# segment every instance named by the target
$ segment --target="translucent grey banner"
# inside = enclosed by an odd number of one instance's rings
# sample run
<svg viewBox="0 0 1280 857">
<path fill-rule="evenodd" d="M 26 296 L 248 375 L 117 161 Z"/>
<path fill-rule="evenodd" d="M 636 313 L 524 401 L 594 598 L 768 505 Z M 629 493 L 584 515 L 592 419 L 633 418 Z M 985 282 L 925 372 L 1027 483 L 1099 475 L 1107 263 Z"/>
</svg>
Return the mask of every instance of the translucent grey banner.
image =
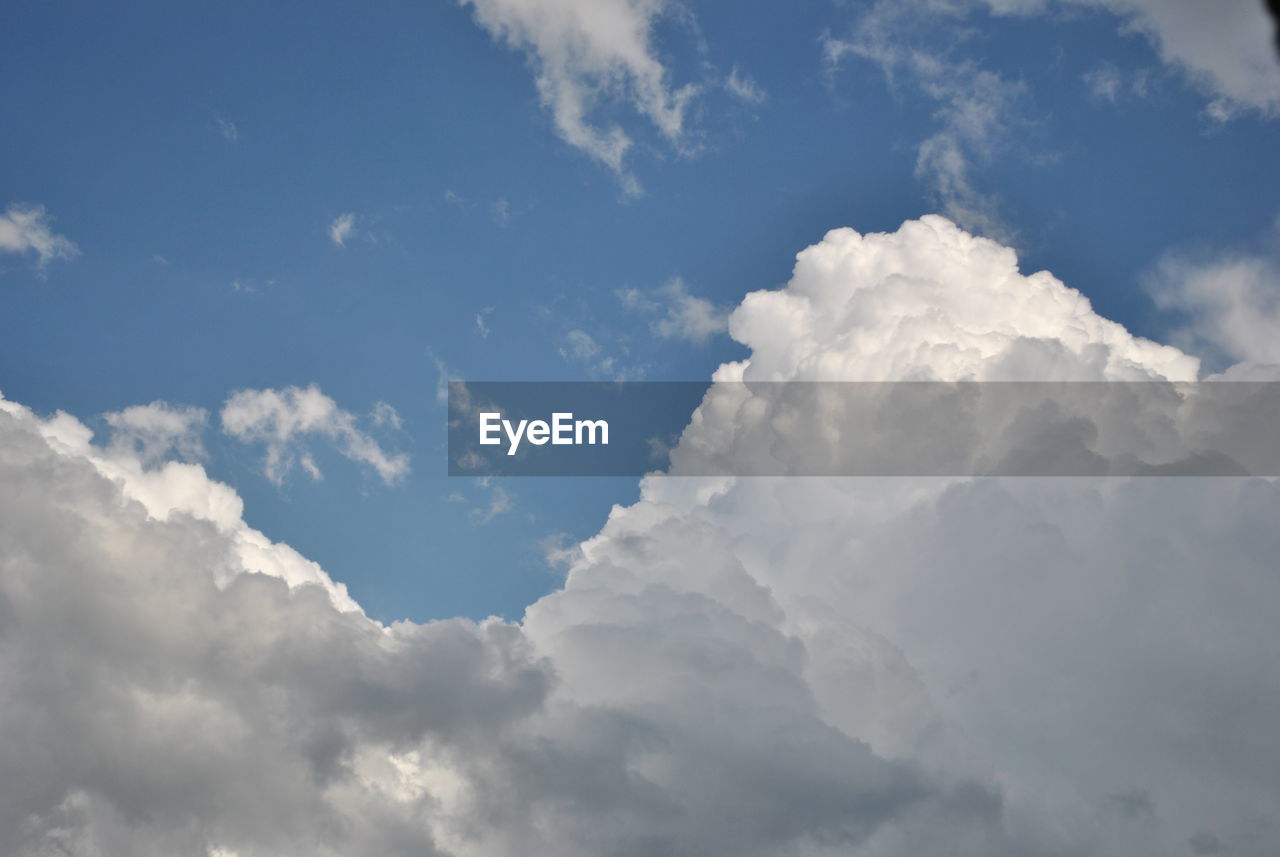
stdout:
<svg viewBox="0 0 1280 857">
<path fill-rule="evenodd" d="M 455 382 L 449 384 L 448 473 L 455 476 L 637 476 L 651 473 L 692 476 L 1280 476 L 1280 382 L 889 382 Z"/>
</svg>

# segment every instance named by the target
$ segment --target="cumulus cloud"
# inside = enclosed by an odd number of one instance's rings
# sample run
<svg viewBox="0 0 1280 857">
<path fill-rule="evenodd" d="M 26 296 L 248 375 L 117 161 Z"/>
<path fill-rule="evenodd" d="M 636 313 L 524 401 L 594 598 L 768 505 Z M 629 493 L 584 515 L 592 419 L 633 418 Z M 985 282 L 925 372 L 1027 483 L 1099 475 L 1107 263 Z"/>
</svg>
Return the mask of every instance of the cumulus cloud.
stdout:
<svg viewBox="0 0 1280 857">
<path fill-rule="evenodd" d="M 663 339 L 677 339 L 700 345 L 705 344 L 712 336 L 725 332 L 728 326 L 728 312 L 703 298 L 690 294 L 681 278 L 673 278 L 661 288 L 649 293 L 633 288 L 623 289 L 618 292 L 619 298 L 625 307 L 658 317 L 651 322 L 650 328 L 654 335 Z"/>
<path fill-rule="evenodd" d="M 633 138 L 618 123 L 605 123 L 592 117 L 602 103 L 621 102 L 649 121 L 669 144 L 680 150 L 686 146 L 686 111 L 697 90 L 692 84 L 677 88 L 670 83 L 670 73 L 658 57 L 652 43 L 655 23 L 669 11 L 669 4 L 663 0 L 459 0 L 472 8 L 476 22 L 504 46 L 527 54 L 542 104 L 551 114 L 556 131 L 563 140 L 614 171 L 628 193 L 638 193 L 641 187 L 624 162 Z"/>
<path fill-rule="evenodd" d="M 1280 834 L 1273 810 L 1280 796 L 1274 725 L 1280 712 L 1275 621 L 1278 484 L 1267 480 L 644 479 L 637 503 L 614 509 L 598 535 L 555 553 L 568 566 L 563 587 L 532 605 L 521 622 L 377 623 L 335 604 L 334 586 L 317 567 L 308 582 L 286 577 L 297 555 L 268 541 L 246 559 L 238 498 L 188 463 L 143 464 L 129 448 L 99 447 L 73 417 L 42 418 L 0 401 L 0 679 L 9 690 L 0 736 L 3 769 L 25 772 L 0 782 L 0 850 L 10 854 L 477 855 L 481 857 L 681 854 L 907 857 L 943 853 L 971 857 L 1153 857 L 1193 852 L 1269 856 Z M 800 254 L 787 286 L 748 295 L 729 323 L 750 356 L 718 370 L 716 380 L 1191 379 L 1200 371 L 1195 357 L 1136 337 L 1095 313 L 1084 297 L 1046 273 L 1022 274 L 1013 251 L 931 216 L 886 235 L 837 230 Z M 762 417 L 749 403 L 718 400 L 714 384 L 679 444 L 693 452 L 698 438 L 750 436 Z"/>
<path fill-rule="evenodd" d="M 79 255 L 79 249 L 70 239 L 54 232 L 51 227 L 51 219 L 43 206 L 10 204 L 0 218 L 0 252 L 23 254 L 30 252 L 35 254 L 38 267 L 42 270 L 49 262 L 59 259 L 68 259 Z"/>
<path fill-rule="evenodd" d="M 346 212 L 335 218 L 328 227 L 328 234 L 333 244 L 344 247 L 346 242 L 355 233 L 355 214 L 351 212 Z"/>
<path fill-rule="evenodd" d="M 343 456 L 372 468 L 386 484 L 394 484 L 409 472 L 408 455 L 387 452 L 369 435 L 359 428 L 356 416 L 341 408 L 315 385 L 304 388 L 290 387 L 278 391 L 273 389 L 239 391 L 228 399 L 221 412 L 221 424 L 224 432 L 246 443 L 266 444 L 265 475 L 278 486 L 296 463 L 315 479 L 322 474 L 305 444 L 307 437 L 319 437 L 332 442 Z M 385 423 L 394 410 L 384 403 L 379 403 L 374 412 L 375 423 Z"/>
</svg>

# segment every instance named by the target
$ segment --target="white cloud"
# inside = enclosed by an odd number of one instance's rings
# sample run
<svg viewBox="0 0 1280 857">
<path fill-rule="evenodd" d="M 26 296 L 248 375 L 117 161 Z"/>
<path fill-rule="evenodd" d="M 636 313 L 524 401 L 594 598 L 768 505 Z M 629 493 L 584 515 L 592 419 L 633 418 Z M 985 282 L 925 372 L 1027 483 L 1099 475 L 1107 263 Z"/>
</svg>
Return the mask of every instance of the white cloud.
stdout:
<svg viewBox="0 0 1280 857">
<path fill-rule="evenodd" d="M 491 478 L 479 478 L 478 483 L 479 487 L 487 492 L 487 503 L 482 507 L 472 509 L 470 514 L 477 524 L 482 525 L 487 524 L 495 518 L 512 511 L 514 498 L 510 491 L 503 486 L 496 483 Z"/>
<path fill-rule="evenodd" d="M 1082 79 L 1092 95 L 1097 99 L 1111 103 L 1115 103 L 1127 97 L 1143 98 L 1147 95 L 1150 84 L 1150 72 L 1144 69 L 1133 72 L 1125 72 L 1114 64 L 1105 61 L 1098 63 L 1082 75 Z"/>
<path fill-rule="evenodd" d="M 622 355 L 607 353 L 594 336 L 579 328 L 568 330 L 558 351 L 564 360 L 580 364 L 589 377 L 619 381 L 639 380 L 645 372 L 645 367 L 641 365 L 633 365 L 625 361 L 626 351 L 624 346 Z"/>
<path fill-rule="evenodd" d="M 521 623 L 451 621 L 384 625 L 333 607 L 334 585 L 313 565 L 311 588 L 274 570 L 306 568 L 287 547 L 263 542 L 248 560 L 239 498 L 191 464 L 151 467 L 91 444 L 88 430 L 66 414 L 44 420 L 0 399 L 0 681 L 7 689 L 0 762 L 24 776 L 0 779 L 0 852 L 25 857 L 48 853 L 395 855 L 596 857 L 601 854 L 1027 857 L 1159 857 L 1191 851 L 1269 857 L 1280 834 L 1275 617 L 1280 484 L 1273 480 L 643 479 L 639 502 L 612 510 L 602 531 L 576 548 L 554 545 L 568 567 L 563 587 L 532 605 Z M 1107 379 L 1196 378 L 1196 358 L 1133 336 L 1048 273 L 1022 274 L 1013 251 L 930 216 L 886 235 L 837 230 L 801 253 L 786 287 L 747 295 L 729 325 L 750 356 L 718 370 L 717 379 Z M 712 390 L 679 445 L 693 455 L 701 438 L 769 442 L 749 402 L 720 403 Z"/>
<path fill-rule="evenodd" d="M 565 335 L 565 347 L 561 349 L 561 355 L 567 359 L 571 357 L 579 361 L 590 361 L 600 353 L 600 347 L 591 335 L 580 329 L 572 329 Z"/>
<path fill-rule="evenodd" d="M 122 448 L 134 455 L 145 465 L 151 465 L 173 455 L 182 460 L 191 461 L 203 459 L 205 455 L 201 434 L 207 424 L 207 412 L 199 408 L 170 405 L 164 402 L 156 401 L 144 406 L 131 406 L 120 411 L 104 414 L 104 419 L 113 430 L 112 447 L 118 449 Z"/>
<path fill-rule="evenodd" d="M 564 140 L 614 171 L 628 193 L 638 193 L 641 187 L 624 163 L 633 140 L 618 123 L 605 124 L 593 118 L 597 107 L 606 102 L 624 102 L 650 122 L 670 145 L 682 150 L 686 145 L 686 111 L 697 90 L 692 84 L 673 89 L 669 72 L 655 53 L 652 43 L 654 25 L 671 7 L 665 0 L 459 0 L 472 7 L 476 22 L 496 40 L 529 56 L 541 102 L 550 113 L 557 133 Z"/>
<path fill-rule="evenodd" d="M 1220 0 L 1206 4 L 1198 0 L 1067 0 L 1071 3 L 1105 9 L 1120 17 L 1126 30 L 1140 32 L 1151 40 L 1162 60 L 1183 72 L 1192 85 L 1209 95 L 1215 113 L 1225 118 L 1247 110 L 1272 118 L 1280 115 L 1280 65 L 1277 61 L 1272 33 L 1273 26 L 1261 3 L 1256 0 Z"/>
<path fill-rule="evenodd" d="M 821 41 L 827 62 L 834 67 L 851 55 L 879 65 L 891 87 L 909 86 L 936 102 L 937 131 L 919 145 L 915 174 L 930 188 L 942 213 L 966 228 L 1009 243 L 1018 237 L 1000 216 L 998 199 L 982 189 L 975 173 L 993 159 L 1017 151 L 1018 133 L 1029 128 L 1021 104 L 1029 98 L 1025 85 L 994 70 L 972 54 L 977 13 L 1033 15 L 1087 7 L 1119 16 L 1122 31 L 1148 35 L 1163 62 L 1184 72 L 1189 81 L 1210 97 L 1205 115 L 1222 122 L 1247 111 L 1266 117 L 1280 116 L 1280 72 L 1266 15 L 1257 0 L 1226 0 L 1217 4 L 1196 0 L 878 0 L 866 7 L 843 35 L 824 33 Z M 1094 97 L 1113 102 L 1123 95 L 1146 97 L 1151 75 L 1145 70 L 1125 73 L 1103 60 L 1083 76 Z"/>
<path fill-rule="evenodd" d="M 338 246 L 345 246 L 346 241 L 355 233 L 355 214 L 351 212 L 346 212 L 335 218 L 328 227 L 328 234 L 332 242 Z"/>
<path fill-rule="evenodd" d="M 509 225 L 511 218 L 511 210 L 509 201 L 504 198 L 500 198 L 494 201 L 490 207 L 491 218 L 496 225 L 503 227 Z"/>
<path fill-rule="evenodd" d="M 477 332 L 483 339 L 487 339 L 491 331 L 484 319 L 495 310 L 493 306 L 483 308 L 474 318 Z"/>
<path fill-rule="evenodd" d="M 238 129 L 235 123 L 221 118 L 215 118 L 215 125 L 220 135 L 226 140 L 233 143 L 238 142 L 239 134 Z"/>
<path fill-rule="evenodd" d="M 79 255 L 79 248 L 68 238 L 53 232 L 50 225 L 50 219 L 43 206 L 29 206 L 11 203 L 0 217 L 0 252 L 23 254 L 29 252 L 35 252 L 38 267 L 42 269 L 51 261 L 59 259 L 68 259 Z"/>
<path fill-rule="evenodd" d="M 1224 120 L 1247 110 L 1272 118 L 1280 114 L 1280 64 L 1276 62 L 1272 22 L 1259 0 L 1218 0 L 1209 4 L 1198 0 L 977 0 L 997 14 L 1037 14 L 1074 6 L 1106 11 L 1121 19 L 1121 32 L 1139 32 L 1148 38 L 1163 62 L 1180 71 L 1190 83 L 1211 98 L 1209 113 Z"/>
<path fill-rule="evenodd" d="M 758 105 L 764 102 L 766 98 L 766 93 L 750 76 L 741 71 L 738 67 L 734 66 L 725 82 L 725 87 L 729 93 L 745 103 Z"/>
<path fill-rule="evenodd" d="M 1018 107 L 1025 94 L 1025 87 L 970 59 L 955 59 L 952 46 L 964 42 L 960 29 L 964 8 L 959 5 L 938 5 L 930 0 L 895 2 L 879 0 L 861 16 L 847 37 L 823 36 L 823 50 L 833 68 L 852 55 L 877 64 L 891 86 L 911 85 L 937 104 L 934 116 L 939 129 L 917 147 L 916 176 L 930 188 L 941 211 L 964 228 L 1008 242 L 1014 239 L 1013 230 L 1000 218 L 996 197 L 981 190 L 973 175 L 976 169 L 1009 149 L 1012 131 L 1021 124 Z M 952 34 L 946 47 L 937 44 L 939 33 Z"/>
<path fill-rule="evenodd" d="M 320 478 L 320 471 L 304 446 L 307 437 L 320 437 L 332 442 L 343 456 L 372 468 L 385 483 L 394 484 L 409 472 L 408 456 L 388 453 L 370 436 L 358 428 L 356 416 L 337 406 L 336 402 L 313 385 L 305 388 L 289 387 L 279 391 L 272 389 L 239 391 L 228 399 L 221 412 L 221 424 L 224 432 L 246 443 L 262 443 L 266 444 L 265 475 L 278 486 L 295 463 L 299 463 L 314 478 Z M 381 402 L 374 415 L 375 423 L 380 416 L 385 419 L 387 413 Z"/>
<path fill-rule="evenodd" d="M 712 337 L 726 331 L 728 327 L 728 311 L 689 293 L 683 281 L 678 276 L 650 294 L 633 288 L 619 290 L 618 295 L 625 307 L 651 315 L 661 315 L 650 323 L 650 328 L 654 335 L 663 339 L 678 339 L 702 346 Z"/>
<path fill-rule="evenodd" d="M 1175 338 L 1187 348 L 1208 352 L 1237 365 L 1236 372 L 1247 371 L 1245 367 L 1268 365 L 1280 368 L 1280 254 L 1233 252 L 1198 258 L 1182 254 L 1171 254 L 1162 259 L 1148 279 L 1148 288 L 1160 307 L 1183 313 L 1186 323 L 1174 331 Z"/>
<path fill-rule="evenodd" d="M 446 203 L 457 207 L 465 211 L 471 208 L 471 202 L 451 189 L 446 189 L 442 196 Z"/>
</svg>

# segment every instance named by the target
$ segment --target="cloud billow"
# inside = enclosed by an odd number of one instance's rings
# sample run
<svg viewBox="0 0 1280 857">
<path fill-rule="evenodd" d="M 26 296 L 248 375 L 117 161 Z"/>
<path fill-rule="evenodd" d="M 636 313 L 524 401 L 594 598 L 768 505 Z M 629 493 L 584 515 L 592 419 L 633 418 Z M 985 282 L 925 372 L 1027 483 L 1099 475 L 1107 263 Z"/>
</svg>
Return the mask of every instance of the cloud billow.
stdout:
<svg viewBox="0 0 1280 857">
<path fill-rule="evenodd" d="M 256 855 L 767 855 L 913 857 L 920 855 L 1145 857 L 1212 850 L 1263 857 L 1280 835 L 1271 812 L 1280 794 L 1273 726 L 1280 714 L 1275 627 L 1278 486 L 1266 479 L 643 479 L 638 502 L 614 509 L 599 533 L 570 552 L 564 587 L 531 605 L 522 621 L 373 622 L 318 567 L 245 525 L 238 497 L 192 462 L 139 460 L 143 443 L 100 446 L 67 414 L 46 419 L 0 399 L 0 682 L 5 688 L 0 763 L 25 775 L 0 782 L 0 851 L 7 854 Z M 751 355 L 717 370 L 716 380 L 1197 379 L 1195 357 L 1130 335 L 1049 274 L 1022 275 L 1013 252 L 935 216 L 882 235 L 838 230 L 802 253 L 786 287 L 747 295 L 728 327 Z M 722 401 L 699 410 L 689 427 L 705 440 L 738 432 L 752 413 Z"/>
</svg>

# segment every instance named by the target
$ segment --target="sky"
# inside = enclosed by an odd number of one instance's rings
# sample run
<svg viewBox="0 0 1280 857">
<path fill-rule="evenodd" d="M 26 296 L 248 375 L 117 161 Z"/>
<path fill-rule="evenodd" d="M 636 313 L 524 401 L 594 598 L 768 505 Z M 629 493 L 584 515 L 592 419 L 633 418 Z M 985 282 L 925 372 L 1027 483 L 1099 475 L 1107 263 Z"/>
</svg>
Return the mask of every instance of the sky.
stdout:
<svg viewBox="0 0 1280 857">
<path fill-rule="evenodd" d="M 947 844 L 961 854 L 1262 854 L 1280 828 L 1272 716 L 1280 712 L 1273 633 L 1275 484 L 1269 480 L 904 482 L 447 477 L 446 381 L 995 378 L 1118 380 L 1272 378 L 1280 354 L 1280 76 L 1270 19 L 1254 0 L 845 0 L 743 5 L 643 0 L 441 0 L 362 7 L 335 3 L 99 4 L 15 1 L 0 26 L 0 466 L 4 466 L 0 675 L 11 709 L 0 765 L 31 771 L 30 785 L 0 787 L 5 853 L 139 854 L 922 854 Z M 754 438 L 742 413 L 706 429 Z"/>
</svg>

